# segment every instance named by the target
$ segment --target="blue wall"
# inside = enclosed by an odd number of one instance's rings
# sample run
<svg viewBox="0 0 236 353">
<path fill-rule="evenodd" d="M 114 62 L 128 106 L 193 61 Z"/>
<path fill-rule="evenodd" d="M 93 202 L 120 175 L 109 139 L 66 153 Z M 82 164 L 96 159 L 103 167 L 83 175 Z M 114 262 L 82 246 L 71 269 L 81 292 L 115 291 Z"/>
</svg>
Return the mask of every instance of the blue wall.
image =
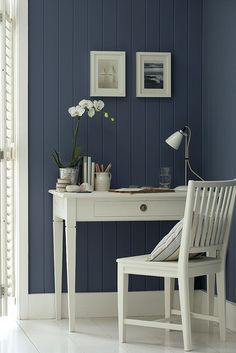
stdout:
<svg viewBox="0 0 236 353">
<path fill-rule="evenodd" d="M 124 50 L 127 54 L 127 76 L 126 80 L 127 94 L 125 98 L 105 98 L 106 108 L 115 115 L 117 119 L 115 124 L 103 121 L 97 116 L 91 121 L 84 119 L 80 133 L 80 144 L 83 148 L 84 153 L 89 153 L 96 161 L 107 163 L 112 160 L 112 187 L 126 186 L 130 184 L 146 185 L 158 185 L 159 166 L 171 166 L 173 171 L 173 185 L 183 184 L 183 149 L 176 153 L 164 143 L 165 138 L 173 132 L 187 123 L 191 126 L 193 133 L 191 148 L 191 156 L 193 167 L 201 173 L 202 154 L 201 147 L 202 126 L 201 111 L 202 83 L 202 1 L 194 0 L 29 0 L 29 289 L 30 293 L 52 292 L 54 288 L 53 279 L 52 236 L 52 210 L 51 199 L 47 190 L 54 187 L 58 172 L 50 158 L 52 150 L 57 147 L 65 157 L 69 155 L 73 121 L 67 113 L 68 107 L 89 96 L 89 50 Z M 77 291 L 116 291 L 116 257 L 149 252 L 172 224 L 164 222 L 137 223 L 122 223 L 79 224 L 78 228 L 77 247 Z M 170 51 L 172 55 L 172 98 L 168 99 L 135 98 L 135 51 Z M 132 289 L 147 289 L 160 288 L 162 283 L 152 279 L 136 278 L 132 280 Z M 62 283 L 65 289 L 65 275 Z"/>
<path fill-rule="evenodd" d="M 203 110 L 203 172 L 206 179 L 223 179 L 236 178 L 236 161 L 235 157 L 236 147 L 236 72 L 236 4 L 235 0 L 207 0 L 203 2 Z M 236 261 L 235 251 L 236 247 L 236 217 L 234 217 L 227 260 L 227 299 L 236 302 L 236 281 L 235 277 Z"/>
</svg>

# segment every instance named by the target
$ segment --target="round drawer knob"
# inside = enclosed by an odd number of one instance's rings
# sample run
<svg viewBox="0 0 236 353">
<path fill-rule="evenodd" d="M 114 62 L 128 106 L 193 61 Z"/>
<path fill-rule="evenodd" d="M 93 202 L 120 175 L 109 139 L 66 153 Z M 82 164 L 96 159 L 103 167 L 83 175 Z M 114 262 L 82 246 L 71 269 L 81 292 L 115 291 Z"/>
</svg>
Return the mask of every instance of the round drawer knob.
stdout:
<svg viewBox="0 0 236 353">
<path fill-rule="evenodd" d="M 140 207 L 140 210 L 144 212 L 147 210 L 147 205 L 146 204 L 142 204 Z"/>
</svg>

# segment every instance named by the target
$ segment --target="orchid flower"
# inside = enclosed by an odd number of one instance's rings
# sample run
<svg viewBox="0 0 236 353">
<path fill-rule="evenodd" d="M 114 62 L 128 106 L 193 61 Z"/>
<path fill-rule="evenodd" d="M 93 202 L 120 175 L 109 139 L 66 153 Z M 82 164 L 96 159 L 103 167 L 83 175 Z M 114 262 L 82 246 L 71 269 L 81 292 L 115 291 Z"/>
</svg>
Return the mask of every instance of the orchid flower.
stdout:
<svg viewBox="0 0 236 353">
<path fill-rule="evenodd" d="M 85 110 L 85 109 L 78 105 L 76 106 L 70 107 L 68 110 L 69 114 L 73 117 L 79 116 L 80 117 L 84 114 Z"/>
<path fill-rule="evenodd" d="M 87 111 L 89 112 L 87 113 L 90 118 L 92 118 L 95 114 L 95 109 L 93 108 L 91 108 Z"/>
<path fill-rule="evenodd" d="M 104 107 L 105 106 L 103 101 L 101 100 L 94 100 L 94 101 L 83 99 L 78 104 L 78 105 L 70 107 L 68 110 L 70 116 L 77 119 L 76 125 L 73 133 L 72 144 L 72 151 L 71 160 L 68 166 L 71 167 L 76 167 L 81 159 L 81 155 L 80 150 L 77 146 L 77 142 L 80 122 L 82 116 L 86 111 L 88 116 L 88 117 L 92 118 L 96 113 L 97 112 L 102 112 L 103 117 L 104 116 L 107 120 L 109 118 L 112 122 L 116 120 L 115 119 L 110 117 L 108 112 L 103 112 L 102 111 Z M 60 169 L 66 166 L 61 162 L 61 159 L 59 154 L 60 153 L 54 150 L 54 151 L 52 155 L 53 160 L 57 165 Z"/>
<path fill-rule="evenodd" d="M 104 102 L 102 100 L 96 101 L 98 100 L 94 100 L 93 103 L 94 109 L 97 111 L 101 111 L 104 107 Z"/>
<path fill-rule="evenodd" d="M 84 99 L 79 102 L 79 106 L 83 108 L 83 109 L 87 109 L 85 108 L 89 109 L 93 108 L 93 102 L 90 100 L 86 100 Z"/>
</svg>

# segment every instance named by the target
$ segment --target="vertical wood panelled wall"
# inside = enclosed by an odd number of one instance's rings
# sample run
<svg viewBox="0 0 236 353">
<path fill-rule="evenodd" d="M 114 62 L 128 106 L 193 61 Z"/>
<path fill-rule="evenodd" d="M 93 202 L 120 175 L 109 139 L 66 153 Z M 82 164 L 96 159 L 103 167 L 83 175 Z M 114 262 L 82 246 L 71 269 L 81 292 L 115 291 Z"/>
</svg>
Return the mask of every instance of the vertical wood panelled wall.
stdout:
<svg viewBox="0 0 236 353">
<path fill-rule="evenodd" d="M 235 134 L 236 128 L 236 120 L 235 116 L 236 108 L 235 91 L 236 93 L 236 71 L 235 67 L 236 57 L 236 44 L 235 40 L 236 26 L 236 4 L 235 0 L 208 0 L 204 2 L 203 13 L 203 152 L 203 169 L 205 178 L 217 180 L 225 179 L 236 178 L 236 162 L 235 158 L 236 144 Z M 236 280 L 235 276 L 236 262 L 235 250 L 236 248 L 236 214 L 235 214 L 232 227 L 227 259 L 227 299 L 236 303 Z"/>
<path fill-rule="evenodd" d="M 164 143 L 165 139 L 174 131 L 189 123 L 193 132 L 191 148 L 191 160 L 195 169 L 201 172 L 202 150 L 201 88 L 202 58 L 202 1 L 195 0 L 29 0 L 29 289 L 30 293 L 52 292 L 54 288 L 53 279 L 52 234 L 52 202 L 47 190 L 54 187 L 59 172 L 51 160 L 51 153 L 54 148 L 59 149 L 64 159 L 69 157 L 73 124 L 73 120 L 67 113 L 68 107 L 89 96 L 89 54 L 91 50 L 117 50 L 126 51 L 126 85 L 127 95 L 123 98 L 104 98 L 107 110 L 116 117 L 115 125 L 96 116 L 92 119 L 83 118 L 81 126 L 79 143 L 84 153 L 92 156 L 95 161 L 105 163 L 112 162 L 112 187 L 118 187 L 132 185 L 159 185 L 159 166 L 168 166 L 172 167 L 173 185 L 183 184 L 184 179 L 183 148 L 176 153 Z M 77 291 L 116 291 L 116 257 L 139 254 L 149 252 L 170 227 L 173 223 L 167 222 L 133 223 L 123 222 L 109 223 L 78 224 L 77 249 Z M 172 53 L 172 98 L 136 98 L 135 89 L 135 57 L 137 51 L 166 51 Z M 131 288 L 138 290 L 161 288 L 162 283 L 152 278 L 132 278 Z M 64 275 L 63 285 L 66 290 Z"/>
</svg>

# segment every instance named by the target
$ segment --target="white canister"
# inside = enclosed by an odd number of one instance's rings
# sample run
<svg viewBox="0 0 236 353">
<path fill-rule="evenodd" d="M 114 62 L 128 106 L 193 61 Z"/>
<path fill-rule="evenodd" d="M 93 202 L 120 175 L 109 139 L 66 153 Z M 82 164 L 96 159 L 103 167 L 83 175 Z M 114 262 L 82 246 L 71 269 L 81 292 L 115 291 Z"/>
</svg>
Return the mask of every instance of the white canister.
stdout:
<svg viewBox="0 0 236 353">
<path fill-rule="evenodd" d="M 110 172 L 96 172 L 95 175 L 95 191 L 109 191 L 110 188 L 111 174 Z"/>
</svg>

